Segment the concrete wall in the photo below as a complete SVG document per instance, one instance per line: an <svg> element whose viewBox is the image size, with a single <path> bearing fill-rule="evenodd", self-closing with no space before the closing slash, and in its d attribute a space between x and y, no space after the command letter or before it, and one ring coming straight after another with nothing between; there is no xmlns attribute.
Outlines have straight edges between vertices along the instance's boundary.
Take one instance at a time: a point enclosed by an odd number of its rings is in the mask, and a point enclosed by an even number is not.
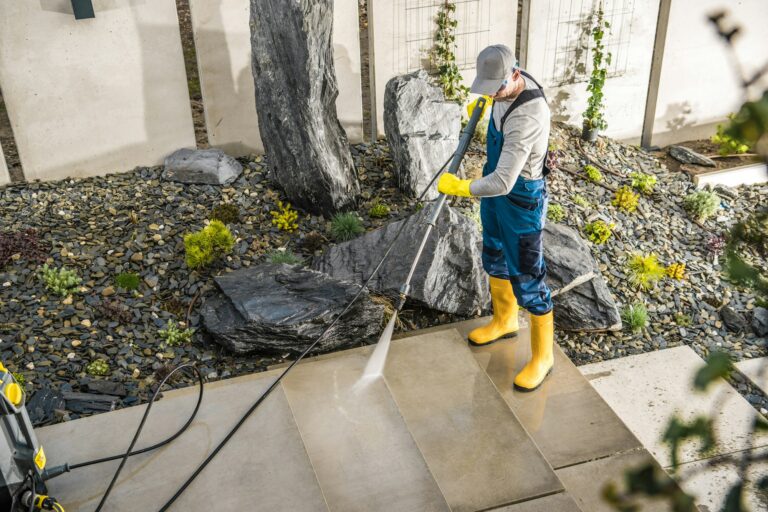
<svg viewBox="0 0 768 512"><path fill-rule="evenodd" d="M94 0L95 19L75 21L70 0L0 0L0 82L23 168L27 180L85 176L128 170L140 165L158 165L167 154L181 147L195 147L195 141L176 9L174 0Z"/></svg>
<svg viewBox="0 0 768 512"><path fill-rule="evenodd" d="M10 177L6 163L3 151L0 145L0 186L7 184L11 182Z"/></svg>
<svg viewBox="0 0 768 512"><path fill-rule="evenodd" d="M206 122L210 144L236 156L263 152L263 146L260 140L255 102L254 82L251 68L250 17L250 0L190 0ZM336 103L339 118L351 142L362 142L362 100L357 0L336 0L334 7L334 29L333 36L334 58L339 90L339 96Z"/></svg>
<svg viewBox="0 0 768 512"><path fill-rule="evenodd" d="M375 66L371 65L372 75L372 98L377 134L384 136L383 105L386 83L393 77L423 68L430 69L428 52L433 47L433 35L436 27L435 18L442 0L368 0L368 9L370 33L370 57L375 60ZM491 44L504 44L515 49L517 16L517 3L509 0L465 0L457 3L456 18L459 23L457 27L457 61L466 85L470 85L475 76L475 59L480 50Z"/></svg>
<svg viewBox="0 0 768 512"><path fill-rule="evenodd" d="M582 112L586 109L588 95L586 88L591 70L591 37L589 33L589 15L598 0L590 0L576 3L569 0L529 0L528 7L530 11L527 36L521 44L525 46L527 58L524 65L545 87L555 120L564 121L578 126L582 125ZM607 49L613 56L604 90L605 96L605 114L608 125L605 135L620 139L639 139L642 128L659 5L658 0L605 0L606 19L611 22L611 32L603 39Z"/></svg>
<svg viewBox="0 0 768 512"><path fill-rule="evenodd" d="M742 26L743 32L734 41L739 60L749 70L753 71L768 61L768 29L768 3L764 0L743 0L736 2L724 2L720 0L673 0L671 6L659 84L657 105L654 119L652 143L663 146L677 142L708 137L715 133L717 124L724 121L729 113L737 111L745 99L735 74L731 55L707 18L708 14L728 7L730 11L729 19ZM757 88L762 91L768 86L767 81Z"/></svg>

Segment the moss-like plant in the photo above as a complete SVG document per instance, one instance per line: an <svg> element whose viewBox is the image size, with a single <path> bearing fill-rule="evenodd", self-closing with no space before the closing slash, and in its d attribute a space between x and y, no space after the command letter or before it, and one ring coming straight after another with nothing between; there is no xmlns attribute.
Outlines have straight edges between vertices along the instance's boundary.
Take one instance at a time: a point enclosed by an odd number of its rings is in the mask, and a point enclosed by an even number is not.
<svg viewBox="0 0 768 512"><path fill-rule="evenodd" d="M387 205L378 201L376 201L370 208L368 212L369 217L374 218L384 218L389 216L390 212L390 207Z"/></svg>
<svg viewBox="0 0 768 512"><path fill-rule="evenodd" d="M666 275L673 279L680 280L684 279L685 275L686 264L681 262L675 262L666 267Z"/></svg>
<svg viewBox="0 0 768 512"><path fill-rule="evenodd" d="M710 217L715 214L720 205L721 200L716 193L708 191L698 191L685 196L683 204L685 210L697 220L703 222Z"/></svg>
<svg viewBox="0 0 768 512"><path fill-rule="evenodd" d="M181 344L190 342L195 331L195 329L191 328L181 330L174 320L169 320L166 325L165 329L158 330L158 334L167 346L176 346Z"/></svg>
<svg viewBox="0 0 768 512"><path fill-rule="evenodd" d="M139 288L140 282L140 276L132 272L124 272L119 274L115 277L115 281L118 287L125 289L129 291L135 290Z"/></svg>
<svg viewBox="0 0 768 512"><path fill-rule="evenodd" d="M729 155L746 153L750 150L750 146L744 141L736 138L726 132L727 128L733 123L735 117L735 113L728 114L729 124L717 124L717 133L711 137L711 141L719 146L718 151L719 154L724 156Z"/></svg>
<svg viewBox="0 0 768 512"><path fill-rule="evenodd" d="M15 255L19 255L22 259L41 263L45 261L48 249L46 245L40 238L36 230L32 229L16 232L0 232L0 270L11 261Z"/></svg>
<svg viewBox="0 0 768 512"><path fill-rule="evenodd" d="M365 230L361 221L355 212L347 212L345 213L340 213L334 216L331 223L331 233L336 240L343 241L347 241L355 238L364 232Z"/></svg>
<svg viewBox="0 0 768 512"><path fill-rule="evenodd" d="M614 198L612 201L612 205L619 207L619 208L628 212L634 212L637 207L639 199L639 195L633 192L629 186L622 186L617 190Z"/></svg>
<svg viewBox="0 0 768 512"><path fill-rule="evenodd" d="M632 181L631 186L646 195L652 194L657 181L656 176L639 172L633 172L629 175Z"/></svg>
<svg viewBox="0 0 768 512"><path fill-rule="evenodd" d="M565 218L566 214L565 210L562 205L554 203L549 205L547 212L547 218L549 221L559 223Z"/></svg>
<svg viewBox="0 0 768 512"><path fill-rule="evenodd" d="M692 319L690 315L678 311L675 315L675 322L678 326L683 327L688 327L692 325Z"/></svg>
<svg viewBox="0 0 768 512"><path fill-rule="evenodd" d="M96 307L96 311L103 317L111 321L115 321L126 325L131 323L133 317L130 311L118 301L112 301L105 299L100 305Z"/></svg>
<svg viewBox="0 0 768 512"><path fill-rule="evenodd" d="M240 222L240 211L237 205L229 203L222 203L214 207L210 215L210 220L218 220L225 224L234 224Z"/></svg>
<svg viewBox="0 0 768 512"><path fill-rule="evenodd" d="M59 268L52 268L45 264L41 268L40 278L44 283L47 289L54 293L64 297L77 291L81 282L81 279L76 272L63 267Z"/></svg>
<svg viewBox="0 0 768 512"><path fill-rule="evenodd" d="M25 388L26 383L26 379L24 375L20 373L16 372L12 372L12 375L14 379L17 383L22 389Z"/></svg>
<svg viewBox="0 0 768 512"><path fill-rule="evenodd" d="M597 245L603 244L612 236L612 229L616 226L613 223L609 224L602 220L596 220L596 221L586 224L584 228L587 235L590 241Z"/></svg>
<svg viewBox="0 0 768 512"><path fill-rule="evenodd" d="M275 250L270 252L267 256L267 260L271 263L281 263L294 265L303 263L303 260L296 255L290 250L286 249L287 250Z"/></svg>
<svg viewBox="0 0 768 512"><path fill-rule="evenodd" d="M627 264L627 272L631 285L637 288L645 290L649 290L653 288L659 280L663 278L665 274L665 268L659 262L656 254L652 253L647 255L637 254L632 255Z"/></svg>
<svg viewBox="0 0 768 512"><path fill-rule="evenodd" d="M641 331L648 324L648 314L646 306L641 303L635 303L628 306L622 310L621 315L623 322L628 326L631 331L636 333Z"/></svg>
<svg viewBox="0 0 768 512"><path fill-rule="evenodd" d="M584 166L584 170L587 176L588 180L594 183L601 183L603 180L603 174L594 166L588 164Z"/></svg>
<svg viewBox="0 0 768 512"><path fill-rule="evenodd" d="M186 253L186 262L189 268L196 269L210 265L214 261L230 252L234 245L234 237L226 226L221 221L213 220L208 226L197 232L188 234L184 236L184 241Z"/></svg>
<svg viewBox="0 0 768 512"><path fill-rule="evenodd" d="M281 201L277 202L278 209L270 212L272 219L272 224L281 230L292 232L298 229L298 212L292 209L291 205L288 203L284 203Z"/></svg>
<svg viewBox="0 0 768 512"><path fill-rule="evenodd" d="M108 363L105 360L99 359L91 362L87 364L85 369L88 374L94 376L107 376L110 372L110 368Z"/></svg>
<svg viewBox="0 0 768 512"><path fill-rule="evenodd" d="M588 200L581 195L579 194L574 194L571 198L572 202L577 205L585 208L589 208L590 204Z"/></svg>

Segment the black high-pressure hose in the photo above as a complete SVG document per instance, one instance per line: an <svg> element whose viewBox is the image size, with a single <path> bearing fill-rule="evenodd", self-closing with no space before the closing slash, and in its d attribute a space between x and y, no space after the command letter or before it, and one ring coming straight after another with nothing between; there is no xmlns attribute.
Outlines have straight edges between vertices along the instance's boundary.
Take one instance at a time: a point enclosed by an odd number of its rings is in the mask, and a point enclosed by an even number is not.
<svg viewBox="0 0 768 512"><path fill-rule="evenodd" d="M197 414L202 402L204 386L203 378L199 370L191 364L185 364L177 367L162 380L153 394L150 400L128 449L125 453L59 467L53 476L72 470L96 464L122 459L120 464L115 473L96 510L100 511L105 503L126 462L129 457L151 451L168 444L180 436L190 426ZM143 428L152 406L156 400L161 388L175 372L189 368L197 375L200 390L195 408L186 422L176 433L162 441L150 446L134 451L133 449ZM186 489L196 477L223 447L252 413L274 389L291 368L307 355L337 322L348 311L380 269L405 227L403 223L385 252L381 260L357 293L345 308L308 348L284 371L243 416L237 424L224 439L169 501L162 507L161 512L167 510ZM434 176L417 199L421 200L450 162L456 153L453 153Z"/></svg>
<svg viewBox="0 0 768 512"><path fill-rule="evenodd" d="M111 456L67 466L66 471L121 458L122 460L98 506L96 512L100 511L106 501L128 458L143 453L156 449L169 443L180 436L194 420L202 402L204 383L200 371L190 363L177 367L162 380L152 397L128 449L124 454ZM172 436L154 445L136 451L132 451L161 388L173 374L185 368L191 368L198 377L200 390L195 408L186 423ZM163 506L158 512L166 512L234 435L248 418L271 393L281 381L323 338L350 309L376 275L394 247L395 243L405 229L406 222L403 222L378 263L370 275L344 309L316 339L313 343L302 352L275 380L252 405L225 437L169 500ZM459 149L453 153L435 174L416 200L421 201L437 179L458 153L462 156L468 147L470 134L460 141ZM473 132L479 117L479 112L475 112L465 130ZM450 169L453 173L458 169L459 161Z"/></svg>
<svg viewBox="0 0 768 512"><path fill-rule="evenodd" d="M225 437L169 500L162 507L158 512L165 512L181 495L239 429L248 418L271 393L296 364L306 356L349 310L366 288L370 282L380 269L394 247L395 243L405 228L407 222L403 222L387 248L383 256L370 275L344 309L318 337L313 343L300 354L275 380L252 405ZM416 201L421 201L436 180L445 169L457 153L453 153L434 176Z"/></svg>

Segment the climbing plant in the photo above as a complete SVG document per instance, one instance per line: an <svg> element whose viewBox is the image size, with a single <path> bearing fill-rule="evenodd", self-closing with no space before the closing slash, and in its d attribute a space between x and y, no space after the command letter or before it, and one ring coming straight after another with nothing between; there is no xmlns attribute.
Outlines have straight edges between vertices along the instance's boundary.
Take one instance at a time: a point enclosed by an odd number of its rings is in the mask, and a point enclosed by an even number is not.
<svg viewBox="0 0 768 512"><path fill-rule="evenodd" d="M463 78L458 67L455 54L456 46L456 28L459 22L455 19L456 3L446 0L439 7L436 18L436 31L434 37L434 44L430 54L431 63L435 70L437 79L443 90L446 99L463 104L467 101L469 88L463 85Z"/></svg>
<svg viewBox="0 0 768 512"><path fill-rule="evenodd" d="M606 51L603 41L606 31L610 28L610 24L604 17L603 5L601 1L594 18L594 23L591 32L594 45L592 49L592 72L586 89L590 94L585 112L582 114L585 128L591 130L603 130L607 128L607 123L604 117L604 96L603 89L607 75L607 66L611 65L612 54Z"/></svg>

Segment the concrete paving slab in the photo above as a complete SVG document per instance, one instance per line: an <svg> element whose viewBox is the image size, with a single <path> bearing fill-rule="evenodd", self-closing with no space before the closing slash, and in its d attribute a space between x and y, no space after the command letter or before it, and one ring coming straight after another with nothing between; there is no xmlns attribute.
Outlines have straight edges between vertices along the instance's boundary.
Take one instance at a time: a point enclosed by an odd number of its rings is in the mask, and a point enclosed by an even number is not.
<svg viewBox="0 0 768 512"><path fill-rule="evenodd" d="M329 507L333 511L446 511L450 510L402 418L383 380L379 379L365 386L357 385L368 358L361 353L348 353L341 356L297 365L284 381L284 388Z"/></svg>
<svg viewBox="0 0 768 512"><path fill-rule="evenodd" d="M748 378L752 383L763 391L763 392L768 394L768 357L761 357L740 361L735 364L736 368Z"/></svg>
<svg viewBox="0 0 768 512"><path fill-rule="evenodd" d="M524 502L495 509L490 512L582 512L574 500L565 492L556 494Z"/></svg>
<svg viewBox="0 0 768 512"><path fill-rule="evenodd" d="M635 468L650 462L656 463L651 455L645 449L641 449L557 470L556 472L565 486L566 490L582 510L592 512L615 512L615 510L602 499L602 491L605 485L611 482L622 485L624 471L630 468ZM640 509L644 512L668 512L672 510L667 504L656 500L646 499L640 502Z"/></svg>
<svg viewBox="0 0 768 512"><path fill-rule="evenodd" d="M712 462L722 460L722 456L716 458L684 464L678 467L678 472L680 476L685 478L681 486L688 493L695 496L701 512L713 512L723 510L723 504L728 492L734 484L740 481L737 465L730 463L722 465L710 466ZM762 461L752 464L747 475L747 483L744 504L748 506L747 510L756 511L768 511L768 493L758 491L755 487L755 482L768 473L768 462ZM766 450L762 449L749 452L755 454L764 454Z"/></svg>
<svg viewBox="0 0 768 512"><path fill-rule="evenodd" d="M689 420L700 414L710 414L719 408L715 423L719 444L716 450L710 456L738 451L750 448L748 435L757 412L740 394L724 381L714 384L708 393L700 393L693 390L692 381L696 371L703 365L703 360L687 345L674 348L636 355L583 366L579 368L603 398L664 467L671 465L667 446L662 444L661 438L673 413ZM704 458L698 451L698 445L693 442L683 447L680 453L680 463L690 462ZM757 436L755 448L768 445L768 435Z"/></svg>
<svg viewBox="0 0 768 512"><path fill-rule="evenodd" d="M277 388L173 506L175 510L201 511L214 510L238 510L245 504L258 504L261 510L328 511L327 507L282 389ZM158 510L213 449L257 396L271 384L276 374L272 372L212 383L206 386L203 402L197 419L183 435L172 443L153 452L132 457L128 462L104 509L117 512ZM127 448L146 406L138 406L39 429L35 432L45 448L49 466L70 462L75 463L121 452ZM87 512L95 509L119 462L115 461L75 470L48 482L50 494L60 499L67 510ZM191 387L170 392L153 407L137 447L147 446L168 436L184 423L197 398L197 390Z"/></svg>
<svg viewBox="0 0 768 512"><path fill-rule="evenodd" d="M554 468L567 466L642 447L640 442L587 381L559 347L555 348L555 365L552 373L537 391L530 394L513 390L514 378L531 357L530 344L530 331L523 327L516 338L498 342L486 347L470 347L480 366L485 369L500 393Z"/></svg>
<svg viewBox="0 0 768 512"><path fill-rule="evenodd" d="M386 381L406 423L453 512L484 510L562 491L562 486L552 469L498 393L489 378L473 359L464 339L456 331L452 330L393 341L385 374Z"/></svg>

